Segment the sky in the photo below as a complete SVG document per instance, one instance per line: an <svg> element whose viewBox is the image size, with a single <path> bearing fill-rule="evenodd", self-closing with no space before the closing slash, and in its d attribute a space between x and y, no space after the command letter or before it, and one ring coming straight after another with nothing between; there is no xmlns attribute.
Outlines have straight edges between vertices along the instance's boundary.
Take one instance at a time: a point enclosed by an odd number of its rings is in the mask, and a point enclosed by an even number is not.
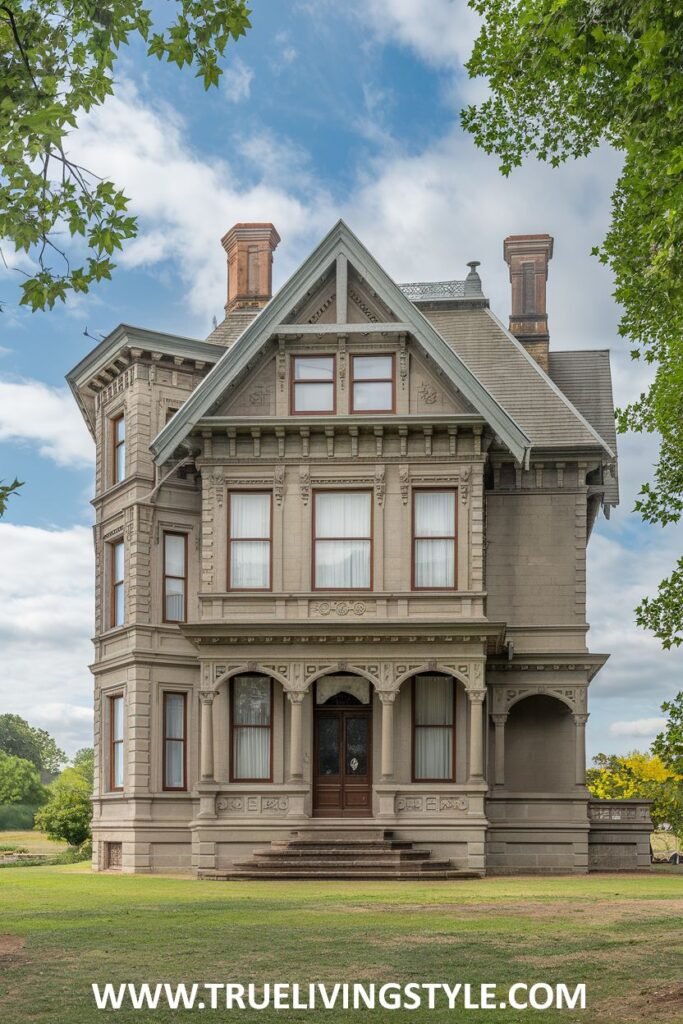
<svg viewBox="0 0 683 1024"><path fill-rule="evenodd" d="M617 404L639 395L648 380L617 334L618 314L609 273L590 253L606 232L620 157L606 148L555 171L534 162L502 178L495 158L478 151L459 127L458 110L486 95L482 82L468 80L464 65L477 32L477 21L462 0L431 0L428 12L415 0L290 0L257 0L249 34L228 50L221 86L207 94L193 75L148 59L139 44L124 50L116 68L116 95L86 117L68 140L69 154L95 172L113 178L129 196L141 230L119 258L114 280L49 312L32 314L18 304L23 258L7 257L0 279L0 478L27 481L0 523L0 712L16 712L52 733L69 754L91 742L93 602L92 509L94 447L63 379L67 371L120 321L202 339L223 314L227 274L219 237L236 221L273 221L283 239L275 255L274 284L280 286L339 217L343 218L397 281L464 278L467 260L479 259L484 292L503 322L509 315L509 282L501 244L507 234L549 232L556 240L547 291L552 348L610 348ZM591 685L588 753L646 749L664 721L659 705L683 687L683 650L665 653L655 639L635 626L633 608L671 570L683 544L683 527L647 527L632 510L640 485L651 477L657 438L640 435L619 438L622 503L608 522L601 518L590 541L588 563L589 647L612 656Z"/></svg>

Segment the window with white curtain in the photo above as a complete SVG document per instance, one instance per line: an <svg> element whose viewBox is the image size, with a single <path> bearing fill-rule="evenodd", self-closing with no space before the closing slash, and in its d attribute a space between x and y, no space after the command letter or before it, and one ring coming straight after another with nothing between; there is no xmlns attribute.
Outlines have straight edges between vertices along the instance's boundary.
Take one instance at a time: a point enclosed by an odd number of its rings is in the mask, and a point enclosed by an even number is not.
<svg viewBox="0 0 683 1024"><path fill-rule="evenodd" d="M230 530L229 547L229 588L234 589L245 589L268 590L271 585L271 493L230 492L229 523Z"/></svg>
<svg viewBox="0 0 683 1024"><path fill-rule="evenodd" d="M335 356L306 355L294 357L292 371L292 412L298 413L334 412L335 406L334 382L335 374Z"/></svg>
<svg viewBox="0 0 683 1024"><path fill-rule="evenodd" d="M316 493L314 497L314 520L315 528L314 551L314 588L319 589L370 589L371 582L371 492L346 492L330 491Z"/></svg>
<svg viewBox="0 0 683 1024"><path fill-rule="evenodd" d="M422 589L455 588L456 582L455 568L456 558L456 492L452 490L441 491L433 490L416 490L414 494L413 539L413 572L414 588Z"/></svg>
<svg viewBox="0 0 683 1024"><path fill-rule="evenodd" d="M163 786L164 790L186 790L186 757L185 753L186 733L186 694L166 692L163 699L164 731L164 765Z"/></svg>
<svg viewBox="0 0 683 1024"><path fill-rule="evenodd" d="M232 754L232 779L246 781L271 780L272 684L272 680L265 676L255 675L241 675L233 678L231 688Z"/></svg>
<svg viewBox="0 0 683 1024"><path fill-rule="evenodd" d="M414 767L413 776L415 781L454 781L454 681L451 677L436 675L420 675L413 680Z"/></svg>
<svg viewBox="0 0 683 1024"><path fill-rule="evenodd" d="M187 538L185 534L172 533L166 532L164 536L164 621L171 622L181 622L186 620L187 562Z"/></svg>

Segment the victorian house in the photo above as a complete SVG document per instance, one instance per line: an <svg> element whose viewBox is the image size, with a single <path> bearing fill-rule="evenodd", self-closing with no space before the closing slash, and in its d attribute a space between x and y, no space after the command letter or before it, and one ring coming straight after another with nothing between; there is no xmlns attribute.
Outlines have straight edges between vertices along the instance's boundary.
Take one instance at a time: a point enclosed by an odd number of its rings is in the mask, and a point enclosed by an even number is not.
<svg viewBox="0 0 683 1024"><path fill-rule="evenodd" d="M554 242L549 235L509 236L503 246L512 286L509 329L491 312L474 261L465 279L397 285L343 222L337 224L273 298L272 257L280 238L272 224L237 224L221 239L229 263L226 317L204 342L121 324L67 376L97 447L94 543L96 552L94 864L99 869L192 871L203 877L442 877L512 871L587 871L589 866L634 867L647 861L647 805L592 803L585 787L585 736L590 682L608 657L587 647L586 549L596 517L618 503L615 436L608 351L553 351L549 344L545 286Z"/></svg>

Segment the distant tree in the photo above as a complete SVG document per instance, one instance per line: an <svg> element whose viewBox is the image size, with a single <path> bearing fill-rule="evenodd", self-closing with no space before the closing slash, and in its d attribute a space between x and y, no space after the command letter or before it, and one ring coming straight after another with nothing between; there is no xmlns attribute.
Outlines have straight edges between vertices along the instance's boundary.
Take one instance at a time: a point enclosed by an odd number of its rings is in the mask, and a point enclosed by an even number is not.
<svg viewBox="0 0 683 1024"><path fill-rule="evenodd" d="M648 799L653 801L650 812L655 828L667 823L677 835L683 837L683 779L663 763L660 757L637 751L624 755L597 754L593 759L593 768L588 769L586 784L592 795L599 799Z"/></svg>
<svg viewBox="0 0 683 1024"><path fill-rule="evenodd" d="M92 790L94 779L94 748L87 747L78 750L73 759L73 768L86 779Z"/></svg>
<svg viewBox="0 0 683 1024"><path fill-rule="evenodd" d="M469 0L469 6L482 17L481 30L466 68L472 77L481 76L488 84L486 99L462 112L462 123L482 149L499 157L504 175L530 156L554 166L586 155L606 142L623 155L622 169L612 194L612 219L607 235L595 252L614 274L615 296L623 311L619 333L630 341L632 356L655 367L653 381L637 399L618 413L619 430L658 433L661 445L652 483L644 483L635 506L645 521L665 525L683 517L683 72L683 21L680 0ZM683 643L683 561L680 557L654 597L645 597L636 609L636 623L653 631L666 649Z"/></svg>
<svg viewBox="0 0 683 1024"><path fill-rule="evenodd" d="M66 754L56 744L54 740L46 730L30 726L28 722L20 716L12 714L2 714L0 718L0 751L28 760L38 769L53 774L57 773L67 760Z"/></svg>
<svg viewBox="0 0 683 1024"><path fill-rule="evenodd" d="M0 749L0 804L38 804L44 801L46 795L45 790L41 783L39 773L34 764L27 760L4 752Z"/></svg>
<svg viewBox="0 0 683 1024"><path fill-rule="evenodd" d="M661 705L661 710L669 716L664 731L658 734L652 745L653 753L660 757L663 763L679 776L683 777L683 691L680 691L672 701L666 702Z"/></svg>
<svg viewBox="0 0 683 1024"><path fill-rule="evenodd" d="M192 68L207 88L217 85L222 71L219 65L230 39L237 40L250 27L248 6L243 0L170 0L168 4L144 6L143 0L117 0L116 4L89 0L2 0L0 7L0 237L6 246L28 254L34 266L24 273L21 302L33 310L49 308L69 294L87 292L93 283L111 277L113 253L138 232L135 218L127 215L128 199L111 180L102 179L69 157L69 138L84 114L103 103L115 90L114 68L123 48L141 38L149 57Z"/></svg>
<svg viewBox="0 0 683 1024"><path fill-rule="evenodd" d="M90 836L90 824L92 815L91 798L93 788L81 771L73 766L64 770L48 789L47 801L37 814L35 820L35 829L45 833L52 839L65 841L72 846L81 846Z"/></svg>

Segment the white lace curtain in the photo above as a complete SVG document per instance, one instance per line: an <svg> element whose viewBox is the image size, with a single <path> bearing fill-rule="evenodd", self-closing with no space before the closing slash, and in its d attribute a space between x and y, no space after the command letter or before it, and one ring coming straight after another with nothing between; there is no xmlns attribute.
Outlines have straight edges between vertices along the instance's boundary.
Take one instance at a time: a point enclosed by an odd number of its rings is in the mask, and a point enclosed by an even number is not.
<svg viewBox="0 0 683 1024"><path fill-rule="evenodd" d="M181 789L185 786L184 771L185 698L183 694L166 694L164 703L165 717L165 787L175 789Z"/></svg>
<svg viewBox="0 0 683 1024"><path fill-rule="evenodd" d="M453 780L454 679L444 676L419 676L414 679L415 695L414 705L415 711L415 778L427 780Z"/></svg>
<svg viewBox="0 0 683 1024"><path fill-rule="evenodd" d="M424 588L455 587L455 491L416 491L415 496L415 522L414 526L415 540L415 586Z"/></svg>
<svg viewBox="0 0 683 1024"><path fill-rule="evenodd" d="M233 773L235 778L252 780L269 779L271 774L270 758L272 717L271 681L268 677L255 675L236 676L232 681L233 747Z"/></svg>
<svg viewBox="0 0 683 1024"><path fill-rule="evenodd" d="M315 554L315 583L318 588L353 589L370 588L371 530L371 497L369 492L327 492L317 494L315 500L316 547Z"/></svg>
<svg viewBox="0 0 683 1024"><path fill-rule="evenodd" d="M270 540L271 496L267 494L232 493L230 497L230 536L231 540L230 565L231 587L247 589L267 589L270 585Z"/></svg>

